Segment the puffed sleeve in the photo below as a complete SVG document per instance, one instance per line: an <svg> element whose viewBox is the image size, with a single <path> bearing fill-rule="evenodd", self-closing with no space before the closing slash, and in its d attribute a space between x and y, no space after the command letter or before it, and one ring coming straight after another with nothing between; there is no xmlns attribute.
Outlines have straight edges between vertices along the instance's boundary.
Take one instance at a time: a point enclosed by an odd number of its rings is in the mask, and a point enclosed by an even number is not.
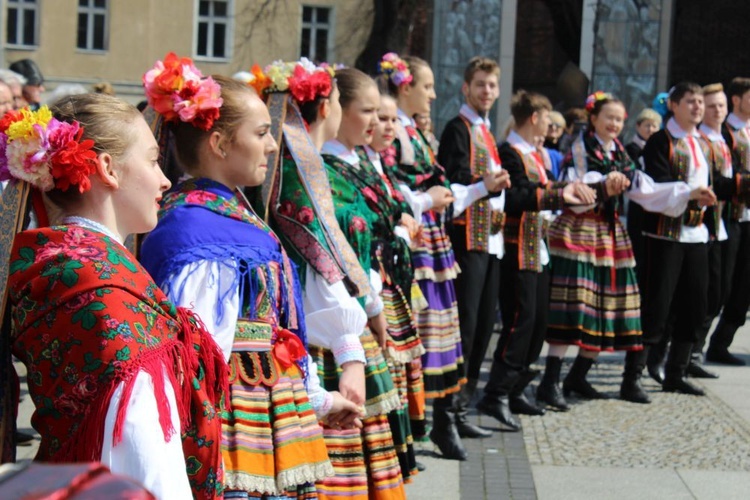
<svg viewBox="0 0 750 500"><path fill-rule="evenodd" d="M303 303L306 314L307 337L309 343L331 350L339 366L350 361L365 363L364 351L359 338L363 331L368 320L364 310L357 300L349 294L341 281L330 284L307 265Z"/></svg>

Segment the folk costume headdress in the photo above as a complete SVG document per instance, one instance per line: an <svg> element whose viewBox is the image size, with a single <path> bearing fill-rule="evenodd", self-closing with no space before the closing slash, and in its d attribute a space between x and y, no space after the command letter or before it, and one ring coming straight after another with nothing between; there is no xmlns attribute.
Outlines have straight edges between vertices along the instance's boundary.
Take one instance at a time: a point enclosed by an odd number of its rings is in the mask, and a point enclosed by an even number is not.
<svg viewBox="0 0 750 500"><path fill-rule="evenodd" d="M0 181L6 181L1 194L0 207L0 289L4 291L0 310L0 322L3 326L0 338L0 437L1 462L13 460L15 449L11 437L15 428L14 403L18 394L18 382L12 366L11 355L10 323L7 313L7 289L10 256L15 235L23 229L28 220L30 206L33 202L38 222L43 226L48 224L41 193L56 189L63 191L74 189L81 193L88 191L91 185L89 177L97 168L97 155L93 149L94 141L82 139L83 129L78 122L67 123L54 118L48 107L44 106L37 111L32 111L28 108L6 113L0 120Z"/></svg>
<svg viewBox="0 0 750 500"><path fill-rule="evenodd" d="M266 96L272 120L272 132L280 148L269 161L273 166L262 187L263 214L294 249L293 257L299 265L310 265L330 284L343 280L351 295L361 297L369 291L369 280L336 221L330 186L324 164L307 131L307 125L300 112L300 106L318 99L330 97L334 84L334 68L327 65L317 66L305 58L297 62L275 61L261 73L256 65L250 72L256 77L249 84ZM293 198L281 194L294 193Z"/></svg>

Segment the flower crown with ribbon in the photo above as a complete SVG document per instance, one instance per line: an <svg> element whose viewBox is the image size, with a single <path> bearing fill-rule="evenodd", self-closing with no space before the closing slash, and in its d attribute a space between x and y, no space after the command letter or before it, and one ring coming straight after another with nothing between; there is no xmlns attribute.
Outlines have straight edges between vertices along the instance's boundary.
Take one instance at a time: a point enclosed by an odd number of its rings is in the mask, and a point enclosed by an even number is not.
<svg viewBox="0 0 750 500"><path fill-rule="evenodd" d="M380 73L386 75L392 83L398 87L411 83L413 79L413 76L410 71L408 63L403 60L395 52L389 52L383 56L379 64Z"/></svg>
<svg viewBox="0 0 750 500"><path fill-rule="evenodd" d="M594 109L594 107L598 101L609 99L613 99L613 95L604 91L598 90L587 97L585 104L585 108L587 112L591 113Z"/></svg>
<svg viewBox="0 0 750 500"><path fill-rule="evenodd" d="M278 60L269 65L263 70L256 64L250 69L251 78L247 81L248 85L253 87L259 95L275 92L289 92L296 101L301 104L312 101L318 97L329 97L333 87L333 80L336 68L326 63L317 66L308 59L303 57L299 61L289 62Z"/></svg>
<svg viewBox="0 0 750 500"><path fill-rule="evenodd" d="M83 130L79 122L74 121L70 123L56 119L47 106L42 106L38 111L32 111L28 108L6 113L0 120L0 180L18 179L28 182L45 193L55 188L66 191L73 185L82 194L91 188L89 176L97 170L97 154L94 150L94 141L89 139L82 140Z"/></svg>
<svg viewBox="0 0 750 500"><path fill-rule="evenodd" d="M171 122L180 121L188 123L206 132L220 116L220 108L223 103L220 86L210 77L204 77L200 71L196 68L191 59L186 57L180 58L174 53L170 51L162 61L157 61L153 68L144 74L143 83L149 105L167 121Z"/></svg>

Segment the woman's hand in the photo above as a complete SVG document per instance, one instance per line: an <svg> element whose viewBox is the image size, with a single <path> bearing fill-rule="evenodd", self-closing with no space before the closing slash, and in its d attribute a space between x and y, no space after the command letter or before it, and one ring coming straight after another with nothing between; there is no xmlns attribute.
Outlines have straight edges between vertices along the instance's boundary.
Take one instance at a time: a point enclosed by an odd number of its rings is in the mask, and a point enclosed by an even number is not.
<svg viewBox="0 0 750 500"><path fill-rule="evenodd" d="M619 172L611 172L606 176L605 185L606 190L608 196L611 197L620 195L623 192L630 186L630 182L627 177L623 174Z"/></svg>
<svg viewBox="0 0 750 500"><path fill-rule="evenodd" d="M371 331L374 335L379 345L385 354L389 337L387 322L384 314L382 311L376 316L374 316L368 320L368 325Z"/></svg>
<svg viewBox="0 0 750 500"><path fill-rule="evenodd" d="M585 184L577 181L567 184L563 189L563 199L567 204L576 205L588 205L596 203L596 192Z"/></svg>
<svg viewBox="0 0 750 500"><path fill-rule="evenodd" d="M356 405L361 406L365 403L365 383L364 364L357 361L352 361L343 364L342 367L343 372L340 377L339 384L339 389L342 396Z"/></svg>
<svg viewBox="0 0 750 500"><path fill-rule="evenodd" d="M451 190L443 186L434 186L427 190L427 194L429 194L432 200L432 209L440 213L455 200L451 191Z"/></svg>
<svg viewBox="0 0 750 500"><path fill-rule="evenodd" d="M340 393L336 391L329 392L333 397L331 409L329 413L323 419L326 424L335 429L339 429L362 428L362 423L360 419L364 417L365 413L364 407L356 404L347 399Z"/></svg>

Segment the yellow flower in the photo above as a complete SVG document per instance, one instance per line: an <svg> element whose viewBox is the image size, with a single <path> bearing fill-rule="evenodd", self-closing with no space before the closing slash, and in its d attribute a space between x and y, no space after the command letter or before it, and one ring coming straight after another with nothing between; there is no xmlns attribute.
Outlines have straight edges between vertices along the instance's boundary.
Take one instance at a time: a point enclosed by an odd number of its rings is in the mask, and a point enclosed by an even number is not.
<svg viewBox="0 0 750 500"><path fill-rule="evenodd" d="M47 106L42 106L38 111L34 112L24 107L21 112L23 119L11 124L6 132L9 141L35 136L34 125L41 125L44 129L52 118L52 114Z"/></svg>

